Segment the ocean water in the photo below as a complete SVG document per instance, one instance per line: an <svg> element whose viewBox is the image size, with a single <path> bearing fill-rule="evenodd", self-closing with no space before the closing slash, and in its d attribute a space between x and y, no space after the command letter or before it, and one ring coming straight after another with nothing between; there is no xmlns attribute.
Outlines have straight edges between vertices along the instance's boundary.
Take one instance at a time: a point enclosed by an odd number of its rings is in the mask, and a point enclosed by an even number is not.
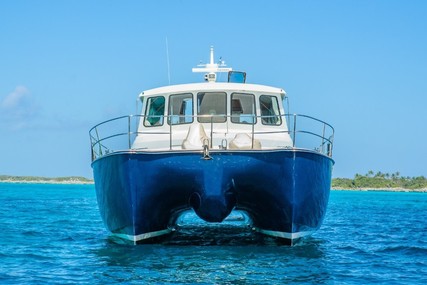
<svg viewBox="0 0 427 285"><path fill-rule="evenodd" d="M0 183L0 284L234 284L426 284L427 276L427 193L366 192L332 191L326 218L321 229L312 236L291 247L279 243L274 239L254 234L240 221L229 221L222 225L209 225L191 216L187 216L180 231L158 244L131 245L114 238L105 230L99 215L93 185L66 185L12 184Z"/></svg>

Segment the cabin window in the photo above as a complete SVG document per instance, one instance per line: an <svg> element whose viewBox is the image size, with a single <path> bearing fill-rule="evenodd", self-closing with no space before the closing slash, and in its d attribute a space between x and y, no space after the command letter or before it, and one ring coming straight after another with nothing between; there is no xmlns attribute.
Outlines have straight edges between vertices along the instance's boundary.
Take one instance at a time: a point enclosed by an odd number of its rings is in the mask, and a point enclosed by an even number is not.
<svg viewBox="0 0 427 285"><path fill-rule="evenodd" d="M214 123L222 123L226 122L226 93L222 92L202 92L197 94L197 108L198 122L203 123L210 123L211 121Z"/></svg>
<svg viewBox="0 0 427 285"><path fill-rule="evenodd" d="M147 99L147 105L145 114L146 114L144 122L144 126L150 127L153 126L159 126L163 125L164 114L165 108L165 97L161 96L157 96L159 97L151 97Z"/></svg>
<svg viewBox="0 0 427 285"><path fill-rule="evenodd" d="M279 106L278 101L276 96L261 95L259 99L260 103L261 119L263 124L268 125L281 125L281 120Z"/></svg>
<svg viewBox="0 0 427 285"><path fill-rule="evenodd" d="M248 124L252 124L256 123L255 102L255 97L253 94L237 93L233 93L231 96L231 121L234 123Z"/></svg>
<svg viewBox="0 0 427 285"><path fill-rule="evenodd" d="M168 123L173 125L178 124L185 124L193 122L193 96L190 92L185 94L170 95L169 100L169 114Z"/></svg>

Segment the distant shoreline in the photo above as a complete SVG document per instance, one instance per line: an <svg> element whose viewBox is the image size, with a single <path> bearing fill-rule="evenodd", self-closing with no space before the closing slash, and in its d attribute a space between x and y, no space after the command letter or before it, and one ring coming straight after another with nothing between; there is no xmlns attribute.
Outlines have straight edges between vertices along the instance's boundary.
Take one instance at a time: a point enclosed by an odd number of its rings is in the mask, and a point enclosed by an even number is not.
<svg viewBox="0 0 427 285"><path fill-rule="evenodd" d="M93 185L94 181L89 179L83 178L68 178L70 179L64 178L50 178L28 179L5 179L0 176L0 183L21 184L49 184L72 185ZM332 187L330 191L346 191L369 192L406 192L427 193L427 188L416 189L394 188L368 188L370 187L362 188L352 188Z"/></svg>
<svg viewBox="0 0 427 285"><path fill-rule="evenodd" d="M28 181L24 181L4 180L0 180L0 183L19 184L50 184L77 185L87 185L94 184L94 182L93 181L89 182L83 181L52 181L48 180L44 181L42 180Z"/></svg>
<svg viewBox="0 0 427 285"><path fill-rule="evenodd" d="M25 176L16 176L0 175L0 183L4 183L27 184L69 184L73 185L80 184L94 184L93 180L83 177L72 176L68 177L46 178L48 177Z"/></svg>
<svg viewBox="0 0 427 285"><path fill-rule="evenodd" d="M427 193L427 188L415 189L395 188L346 188L332 187L331 190L334 191L348 191L367 192L410 192L423 193Z"/></svg>
<svg viewBox="0 0 427 285"><path fill-rule="evenodd" d="M346 189L362 191L384 191L384 190L396 192L427 192L427 178L423 176L412 177L406 176L401 176L399 171L391 174L389 173L377 172L376 174L371 169L366 175L356 174L353 179L349 178L332 178L332 189Z"/></svg>
<svg viewBox="0 0 427 285"><path fill-rule="evenodd" d="M50 184L89 185L94 184L94 180L83 177L77 176L58 177L52 178L48 177L28 176L22 176L0 175L0 183L28 184ZM334 191L359 191L366 192L370 191L383 192L406 192L427 193L427 187L411 189L402 187L377 187L358 187L345 187L348 185L337 185L333 183L331 190ZM336 181L340 179L339 178L334 180Z"/></svg>

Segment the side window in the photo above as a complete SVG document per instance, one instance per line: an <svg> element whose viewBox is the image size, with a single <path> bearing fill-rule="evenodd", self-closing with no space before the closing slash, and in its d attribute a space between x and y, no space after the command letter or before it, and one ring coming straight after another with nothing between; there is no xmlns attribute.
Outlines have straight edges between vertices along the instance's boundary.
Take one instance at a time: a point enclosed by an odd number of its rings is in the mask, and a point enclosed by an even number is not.
<svg viewBox="0 0 427 285"><path fill-rule="evenodd" d="M148 98L147 103L147 105L145 115L144 126L150 127L153 126L159 126L163 125L165 106L165 99L162 95L157 97L152 97Z"/></svg>
<svg viewBox="0 0 427 285"><path fill-rule="evenodd" d="M169 114L168 123L173 125L178 124L185 124L193 122L193 95L190 93L186 94L182 94L172 95L169 98Z"/></svg>
<svg viewBox="0 0 427 285"><path fill-rule="evenodd" d="M210 123L211 121L215 123L222 123L226 122L226 93L222 92L202 92L197 94L197 115L202 116L198 118L198 122L205 123Z"/></svg>
<svg viewBox="0 0 427 285"><path fill-rule="evenodd" d="M261 119L263 124L268 125L281 125L281 120L278 101L276 96L261 95L259 99L260 103Z"/></svg>
<svg viewBox="0 0 427 285"><path fill-rule="evenodd" d="M256 123L255 102L255 96L252 94L236 93L231 94L231 121L234 123L248 124L252 124Z"/></svg>

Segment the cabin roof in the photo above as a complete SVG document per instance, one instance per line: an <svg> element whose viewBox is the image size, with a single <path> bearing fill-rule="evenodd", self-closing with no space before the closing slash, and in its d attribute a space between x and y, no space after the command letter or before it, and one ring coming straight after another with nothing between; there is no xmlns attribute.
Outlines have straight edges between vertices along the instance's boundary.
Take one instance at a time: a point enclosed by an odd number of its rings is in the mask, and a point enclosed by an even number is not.
<svg viewBox="0 0 427 285"><path fill-rule="evenodd" d="M161 94L183 93L187 92L210 91L224 91L247 92L260 92L282 94L287 94L283 89L264 85L240 83L214 82L216 83L203 82L205 83L192 83L188 84L172 85L151 89L145 91L140 94L139 97L149 96Z"/></svg>

